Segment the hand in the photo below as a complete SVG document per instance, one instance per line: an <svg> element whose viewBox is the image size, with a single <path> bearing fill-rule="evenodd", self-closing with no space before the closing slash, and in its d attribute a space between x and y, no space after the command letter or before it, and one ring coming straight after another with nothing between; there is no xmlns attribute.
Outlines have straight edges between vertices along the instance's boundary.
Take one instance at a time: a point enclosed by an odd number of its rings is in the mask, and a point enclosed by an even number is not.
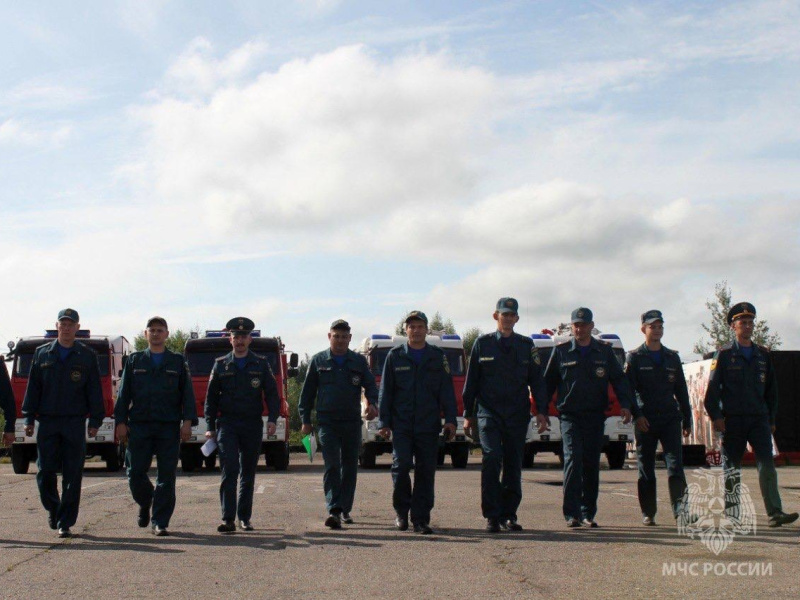
<svg viewBox="0 0 800 600"><path fill-rule="evenodd" d="M646 433L649 429L649 421L643 416L639 416L635 421L635 428L642 433Z"/></svg>
<svg viewBox="0 0 800 600"><path fill-rule="evenodd" d="M722 433L724 433L726 429L725 425L725 421L723 417L718 419L713 420L713 427L715 431Z"/></svg>
<svg viewBox="0 0 800 600"><path fill-rule="evenodd" d="M542 414L535 415L537 423L537 431L540 435L549 429L549 419L546 415Z"/></svg>
<svg viewBox="0 0 800 600"><path fill-rule="evenodd" d="M623 423L626 424L630 423L632 420L632 414L630 410L623 408L622 408L620 412L620 414L623 418Z"/></svg>
<svg viewBox="0 0 800 600"><path fill-rule="evenodd" d="M378 417L378 409L376 405L372 404L368 404L366 409L365 416L367 420L372 420Z"/></svg>
<svg viewBox="0 0 800 600"><path fill-rule="evenodd" d="M205 436L207 439L211 439L216 438L216 431L207 431L205 432Z"/></svg>
<svg viewBox="0 0 800 600"><path fill-rule="evenodd" d="M690 428L684 428L683 431L683 436L687 438L691 436L692 432L692 429Z"/></svg>
<svg viewBox="0 0 800 600"><path fill-rule="evenodd" d="M126 443L128 439L129 433L129 428L125 423L121 423L116 426L116 437L120 443Z"/></svg>
<svg viewBox="0 0 800 600"><path fill-rule="evenodd" d="M98 432L98 428L94 427L88 427L87 432L88 437L92 438L97 436Z"/></svg>
<svg viewBox="0 0 800 600"><path fill-rule="evenodd" d="M276 429L276 423L272 422L268 422L267 425L267 435L275 435Z"/></svg>
<svg viewBox="0 0 800 600"><path fill-rule="evenodd" d="M3 435L3 445L9 447L14 443L15 439L15 433L13 432L4 432Z"/></svg>
<svg viewBox="0 0 800 600"><path fill-rule="evenodd" d="M301 434L306 435L310 434L313 430L313 426L310 424L303 424L301 428Z"/></svg>
<svg viewBox="0 0 800 600"><path fill-rule="evenodd" d="M776 426L775 425L771 425L771 433L774 434L776 430Z"/></svg>
<svg viewBox="0 0 800 600"><path fill-rule="evenodd" d="M379 435L381 435L384 439L389 440L391 439L391 429L386 427L379 429Z"/></svg>
<svg viewBox="0 0 800 600"><path fill-rule="evenodd" d="M182 442L186 442L191 438L192 432L192 426L191 421L187 420L183 422L183 423L180 429L180 438Z"/></svg>
<svg viewBox="0 0 800 600"><path fill-rule="evenodd" d="M34 431L34 426L35 425L31 424L25 426L25 435L29 437L33 435Z"/></svg>
<svg viewBox="0 0 800 600"><path fill-rule="evenodd" d="M475 438L474 431L473 432L474 427L472 419L465 418L463 422L463 427L465 435L473 439Z"/></svg>
<svg viewBox="0 0 800 600"><path fill-rule="evenodd" d="M445 423L443 429L444 439L446 442L451 440L454 438L456 431L456 426L451 423Z"/></svg>

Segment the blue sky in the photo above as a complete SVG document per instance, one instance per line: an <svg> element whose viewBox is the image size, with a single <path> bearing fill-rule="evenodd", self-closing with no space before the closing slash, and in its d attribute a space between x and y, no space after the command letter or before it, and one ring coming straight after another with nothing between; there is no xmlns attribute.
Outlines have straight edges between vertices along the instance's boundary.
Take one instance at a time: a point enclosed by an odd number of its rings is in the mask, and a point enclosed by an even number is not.
<svg viewBox="0 0 800 600"><path fill-rule="evenodd" d="M73 306L91 330L134 336L150 314L163 314L174 327L219 328L230 316L249 315L267 332L281 335L291 349L309 353L324 347L327 324L341 316L353 322L355 338L390 329L411 308L444 313L462 330L475 325L490 331L495 299L511 294L520 300L522 334L558 324L579 304L593 307L599 329L619 332L628 347L639 343L638 316L651 307L665 311L667 344L689 356L716 282L727 279L736 299L750 299L791 349L798 347L797 306L800 235L800 2L357 2L318 0L270 2L46 2L0 4L0 212L1 340L31 335L51 325L60 307Z"/></svg>

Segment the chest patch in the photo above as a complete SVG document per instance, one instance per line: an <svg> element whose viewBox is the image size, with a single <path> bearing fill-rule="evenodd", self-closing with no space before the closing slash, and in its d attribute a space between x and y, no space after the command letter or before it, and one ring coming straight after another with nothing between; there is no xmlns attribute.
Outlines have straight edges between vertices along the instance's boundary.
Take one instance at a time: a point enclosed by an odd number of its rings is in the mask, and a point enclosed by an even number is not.
<svg viewBox="0 0 800 600"><path fill-rule="evenodd" d="M676 380L676 375L673 373L669 373L667 377L669 383L674 383Z"/></svg>
<svg viewBox="0 0 800 600"><path fill-rule="evenodd" d="M605 367L601 366L597 366L595 370L595 373L598 378L602 378L606 376L606 371Z"/></svg>
<svg viewBox="0 0 800 600"><path fill-rule="evenodd" d="M759 375L759 379L761 383L765 383L766 381L766 374L765 372L761 372Z"/></svg>
<svg viewBox="0 0 800 600"><path fill-rule="evenodd" d="M252 378L250 383L253 388L258 388L261 382L261 381L259 378L255 377L253 378Z"/></svg>
<svg viewBox="0 0 800 600"><path fill-rule="evenodd" d="M354 386L359 386L361 383L361 377L359 374L355 374L351 376L351 381Z"/></svg>
<svg viewBox="0 0 800 600"><path fill-rule="evenodd" d="M80 381L81 377L81 372L76 370L75 370L73 371L72 371L70 376L72 381L76 382Z"/></svg>
<svg viewBox="0 0 800 600"><path fill-rule="evenodd" d="M410 366L399 366L394 368L395 372L408 371L412 370Z"/></svg>

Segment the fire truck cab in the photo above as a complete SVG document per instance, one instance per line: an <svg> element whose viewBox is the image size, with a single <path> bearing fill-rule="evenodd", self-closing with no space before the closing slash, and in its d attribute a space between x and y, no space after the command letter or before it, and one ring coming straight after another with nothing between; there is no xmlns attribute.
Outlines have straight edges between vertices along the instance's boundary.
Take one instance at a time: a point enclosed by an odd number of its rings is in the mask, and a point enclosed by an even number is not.
<svg viewBox="0 0 800 600"><path fill-rule="evenodd" d="M211 371L216 360L232 351L228 330L207 330L204 336L187 340L184 352L191 373L199 423L193 427L190 440L181 444L181 464L183 472L191 472L203 465L210 470L216 466L217 451L205 458L200 449L205 442L206 425L204 411L205 400ZM261 337L260 330L253 330L252 335L251 351L267 358L276 380L280 402L280 413L276 422L276 431L274 435L267 435L268 412L265 406L263 414L264 428L262 446L266 466L272 466L278 471L287 470L289 463L289 408L287 398L287 390L288 378L297 375L298 354L293 353L287 358L284 345L279 337Z"/></svg>
<svg viewBox="0 0 800 600"><path fill-rule="evenodd" d="M456 468L465 468L468 462L471 440L465 434L463 426L463 390L466 374L466 358L461 337L455 334L432 332L426 338L427 343L442 348L448 360L457 404L457 425L456 434L450 442L446 442L440 435L440 443L438 464L443 465L446 455L450 454L452 466ZM374 334L364 339L358 351L365 356L379 387L385 361L389 351L394 347L407 342L406 336L393 336L385 334ZM391 451L392 443L378 435L379 419L368 421L364 417L362 431L362 443L359 459L360 465L364 468L374 468L377 456ZM365 409L366 400L362 398L362 405Z"/></svg>
<svg viewBox="0 0 800 600"><path fill-rule="evenodd" d="M87 436L87 457L99 456L105 461L107 470L116 472L123 466L126 446L117 440L113 412L124 363L131 351L130 342L122 335L91 335L90 330L78 330L76 340L94 350L98 356L101 386L105 411L105 416L96 436L92 438ZM9 352L6 356L5 361L13 361L11 372L11 382L15 400L17 415L15 430L15 441L10 451L14 473L27 474L31 462L37 458L36 436L38 429L38 420L32 436L25 436L25 427L21 412L34 353L39 346L51 342L57 338L57 331L48 329L44 336L36 336L21 338L16 344L9 342Z"/></svg>

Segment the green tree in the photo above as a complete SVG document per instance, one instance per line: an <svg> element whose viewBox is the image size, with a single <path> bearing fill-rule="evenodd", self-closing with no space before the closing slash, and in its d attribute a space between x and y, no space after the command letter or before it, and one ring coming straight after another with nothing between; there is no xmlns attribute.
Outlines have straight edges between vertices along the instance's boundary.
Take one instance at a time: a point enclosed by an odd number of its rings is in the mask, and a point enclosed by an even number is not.
<svg viewBox="0 0 800 600"><path fill-rule="evenodd" d="M455 327L451 319L443 317L440 311L436 311L433 316L429 321L428 327L429 331L441 331L447 334L456 334L457 332ZM395 328L395 335L400 335L405 336L405 321L406 315L404 315L397 324Z"/></svg>
<svg viewBox="0 0 800 600"><path fill-rule="evenodd" d="M191 330L186 330L178 329L171 333L167 339L166 346L169 350L182 354L184 350L187 340L191 338L192 333L199 333L199 328L197 326ZM139 334L134 339L134 347L136 351L141 351L147 349L148 345L147 341L143 334Z"/></svg>
<svg viewBox="0 0 800 600"><path fill-rule="evenodd" d="M304 358L300 362L298 366L298 373L297 377L289 379L287 385L287 400L289 408L290 443L293 444L300 444L302 436L300 430L302 426L302 422L299 415L298 408L301 391L307 375L310 359L309 355L305 354Z"/></svg>
<svg viewBox="0 0 800 600"><path fill-rule="evenodd" d="M468 360L475 342L479 336L483 334L482 330L477 327L473 327L466 330L462 336L464 348Z"/></svg>
<svg viewBox="0 0 800 600"><path fill-rule="evenodd" d="M734 340L734 332L727 322L727 316L732 304L732 291L727 281L723 280L715 285L714 298L708 299L705 303L711 314L710 323L702 323L701 326L711 340L700 339L693 347L693 352L702 355L718 349ZM772 333L766 321L762 319L755 322L752 339L754 343L773 349L781 347L782 341L778 333Z"/></svg>

